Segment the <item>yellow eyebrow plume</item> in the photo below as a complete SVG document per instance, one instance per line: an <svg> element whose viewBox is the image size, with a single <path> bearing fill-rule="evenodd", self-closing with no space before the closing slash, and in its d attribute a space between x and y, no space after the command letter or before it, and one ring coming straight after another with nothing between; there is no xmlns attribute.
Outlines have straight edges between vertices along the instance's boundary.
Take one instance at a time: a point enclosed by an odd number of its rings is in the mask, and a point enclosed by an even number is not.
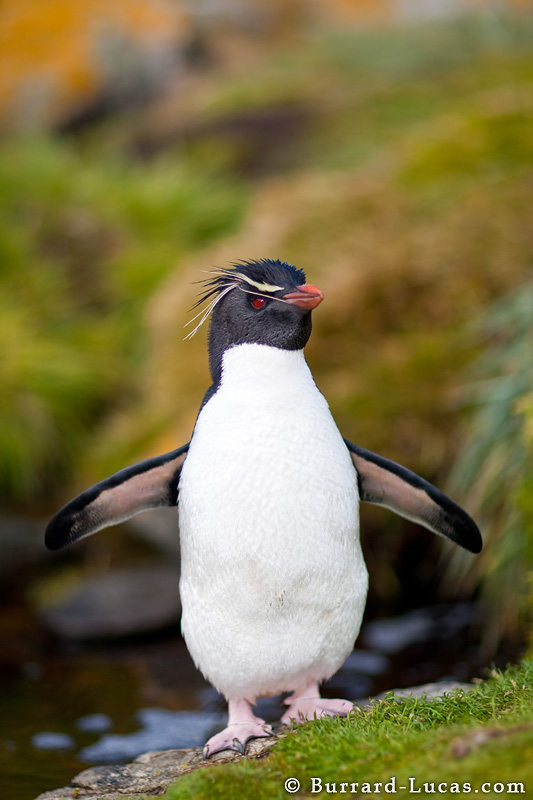
<svg viewBox="0 0 533 800"><path fill-rule="evenodd" d="M267 292L273 292L278 291L283 289L284 287L259 282L255 281L251 278L245 274L236 272L234 274L235 278L242 280L260 291Z"/></svg>

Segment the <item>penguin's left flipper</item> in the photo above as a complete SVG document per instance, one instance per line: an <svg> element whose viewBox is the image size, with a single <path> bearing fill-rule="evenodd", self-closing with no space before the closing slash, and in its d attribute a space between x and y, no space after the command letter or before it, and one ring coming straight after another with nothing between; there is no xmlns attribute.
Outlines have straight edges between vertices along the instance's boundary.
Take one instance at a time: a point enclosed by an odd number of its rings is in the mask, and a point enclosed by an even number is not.
<svg viewBox="0 0 533 800"><path fill-rule="evenodd" d="M361 501L383 506L403 517L422 525L435 533L446 537L473 553L479 553L482 548L482 539L478 527L467 513L437 488L413 472L396 463L353 444L344 439L358 475L360 497Z"/></svg>
<svg viewBox="0 0 533 800"><path fill-rule="evenodd" d="M122 470L88 489L60 509L47 526L45 537L45 545L52 550L57 550L82 538L90 535L104 528L121 522L145 510L165 506L173 506L177 504L179 476L190 444L186 444L182 447L164 455L147 460Z"/></svg>

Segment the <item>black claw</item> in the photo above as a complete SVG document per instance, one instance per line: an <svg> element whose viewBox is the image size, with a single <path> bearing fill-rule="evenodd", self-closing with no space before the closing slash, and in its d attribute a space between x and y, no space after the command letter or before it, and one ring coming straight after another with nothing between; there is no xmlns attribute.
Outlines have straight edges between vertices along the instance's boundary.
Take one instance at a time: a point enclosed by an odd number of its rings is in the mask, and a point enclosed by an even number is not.
<svg viewBox="0 0 533 800"><path fill-rule="evenodd" d="M215 750L211 754L209 748L209 742L204 747L202 753L204 760L208 760L211 756L218 752L221 752L225 750L233 750L244 756L246 747L249 741L256 738L263 738L260 736L255 736L251 735L243 743L236 737L233 738L231 745L228 744ZM276 736L271 726L267 724L262 726L264 731L265 731L264 736Z"/></svg>
<svg viewBox="0 0 533 800"><path fill-rule="evenodd" d="M233 749L240 753L241 755L245 755L245 746L246 742L245 741L244 745L235 737L233 740L232 745L233 743Z"/></svg>

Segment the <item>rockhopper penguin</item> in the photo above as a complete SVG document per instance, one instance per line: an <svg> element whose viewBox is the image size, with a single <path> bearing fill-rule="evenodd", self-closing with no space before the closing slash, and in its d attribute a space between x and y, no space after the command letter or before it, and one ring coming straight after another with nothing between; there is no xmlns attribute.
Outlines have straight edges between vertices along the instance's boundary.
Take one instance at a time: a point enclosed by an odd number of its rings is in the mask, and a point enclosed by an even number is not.
<svg viewBox="0 0 533 800"><path fill-rule="evenodd" d="M411 471L343 439L305 361L303 350L311 334L311 312L324 300L321 290L305 283L305 272L285 263L266 259L239 263L211 274L200 302L210 301L197 327L210 315L209 362L213 382L203 401L190 442L179 449L128 468L85 491L57 513L46 530L46 544L52 551L150 508L178 504L182 568L180 585L183 635L193 659L206 678L229 700L229 725L205 744L205 757L227 748L243 752L249 738L272 735L271 727L253 713L255 698L288 692L283 723L328 715L345 715L353 709L351 701L320 698L319 683L334 675L351 651L360 627L367 594L367 574L359 539L359 501L382 505L477 554L481 548L481 536L473 520L443 493Z"/></svg>

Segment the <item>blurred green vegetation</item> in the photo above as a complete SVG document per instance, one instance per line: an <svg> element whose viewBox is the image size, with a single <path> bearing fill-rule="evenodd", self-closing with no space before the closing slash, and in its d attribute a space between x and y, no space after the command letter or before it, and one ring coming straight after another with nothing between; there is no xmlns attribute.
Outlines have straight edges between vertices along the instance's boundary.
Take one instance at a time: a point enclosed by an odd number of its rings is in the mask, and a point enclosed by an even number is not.
<svg viewBox="0 0 533 800"><path fill-rule="evenodd" d="M49 491L56 492L62 481L72 479L71 470L83 460L83 451L89 446L97 424L114 407L135 401L138 370L145 357L146 345L142 329L143 305L165 277L187 254L235 227L242 216L246 194L234 180L223 180L179 162L161 160L151 167L95 152L85 154L63 140L28 139L5 141L0 145L1 357L0 490L5 503L39 502Z"/></svg>
<svg viewBox="0 0 533 800"><path fill-rule="evenodd" d="M466 436L455 463L450 482L454 492L470 498L472 509L485 533L485 547L480 557L467 565L460 553L455 553L448 572L467 580L470 586L481 585L481 599L486 604L489 623L484 644L492 653L504 636L517 635L522 625L531 623L531 592L533 573L533 282L529 281L495 303L477 324L477 336L483 340L483 350L470 369L470 380L463 390L463 400L471 406L471 415L466 428Z"/></svg>
<svg viewBox="0 0 533 800"><path fill-rule="evenodd" d="M450 23L380 29L313 30L282 42L262 42L244 69L223 63L197 74L191 88L178 86L180 118L167 114L120 115L74 139L5 138L0 146L0 302L2 309L0 488L4 502L14 507L48 505L138 459L174 448L188 438L206 382L205 330L183 344L183 327L203 270L240 258L279 257L301 266L325 294L307 356L344 435L441 483L457 460L456 487L466 508L479 518L490 543L469 586L482 580L502 625L518 625L520 600L502 614L501 596L522 585L533 558L527 541L531 527L531 375L516 357L530 335L531 317L522 305L533 262L533 135L533 16L486 14ZM395 590L394 562L400 546L392 518L380 516L379 553L365 543L375 590L383 596ZM461 384L479 368L491 379L469 398L479 402L488 388L495 398L472 421L471 443ZM480 341L471 335L473 321L506 308L508 331ZM159 155L143 163L133 156L141 138Z"/></svg>

